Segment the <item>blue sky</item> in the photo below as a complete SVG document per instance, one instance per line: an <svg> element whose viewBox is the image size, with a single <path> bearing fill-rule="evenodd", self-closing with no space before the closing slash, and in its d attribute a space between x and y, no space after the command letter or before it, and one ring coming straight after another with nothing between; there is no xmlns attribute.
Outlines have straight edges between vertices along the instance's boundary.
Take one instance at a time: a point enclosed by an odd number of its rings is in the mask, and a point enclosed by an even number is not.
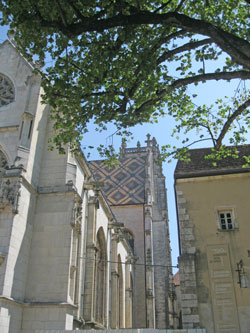
<svg viewBox="0 0 250 333"><path fill-rule="evenodd" d="M171 135L173 129L176 123L171 117L167 116L159 119L158 123L139 125L130 129L133 133L134 139L127 143L127 147L135 147L138 141L140 141L142 146L145 146L146 135L149 133L153 137L155 137L159 145L165 145L167 144L176 145L176 140ZM178 245L177 224L175 203L174 190L174 181L173 177L176 161L169 163L163 163L163 171L166 178L166 182L168 202L169 219L173 265L177 265L177 258L179 254ZM239 84L240 80L232 80L230 83L226 82L218 82L214 81L198 86L190 86L187 90L198 95L195 101L196 104L210 104L218 98L225 96L234 96ZM112 140L111 137L116 130L113 125L108 126L107 131L100 133L96 132L94 124L90 124L88 133L84 136L83 145L90 145L96 147L101 144L113 144L116 150L118 151L121 144L121 137L114 135ZM7 28L0 27L0 42L3 42L6 38ZM99 159L96 149L92 149L90 159ZM204 142L191 147L194 148L209 146L209 141ZM194 130L189 136L191 140L196 140L199 138Z"/></svg>

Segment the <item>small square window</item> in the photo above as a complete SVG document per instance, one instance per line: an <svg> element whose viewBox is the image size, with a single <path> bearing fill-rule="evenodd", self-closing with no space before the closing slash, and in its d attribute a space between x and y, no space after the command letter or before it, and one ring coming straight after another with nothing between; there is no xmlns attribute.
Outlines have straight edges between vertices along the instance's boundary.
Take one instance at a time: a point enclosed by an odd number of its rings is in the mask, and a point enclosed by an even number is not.
<svg viewBox="0 0 250 333"><path fill-rule="evenodd" d="M219 218L220 228L223 230L230 230L234 229L233 219L232 215L232 211L220 211L219 214Z"/></svg>

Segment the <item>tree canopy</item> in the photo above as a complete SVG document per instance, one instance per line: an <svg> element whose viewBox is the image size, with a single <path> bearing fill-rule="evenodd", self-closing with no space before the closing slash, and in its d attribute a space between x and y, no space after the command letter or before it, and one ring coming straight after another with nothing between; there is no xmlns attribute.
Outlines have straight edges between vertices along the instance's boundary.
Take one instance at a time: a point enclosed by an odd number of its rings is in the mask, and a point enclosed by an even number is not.
<svg viewBox="0 0 250 333"><path fill-rule="evenodd" d="M230 102L220 99L212 106L201 105L195 107L194 100L195 96L190 94L187 88L192 84L196 85L213 80L250 80L250 0L197 0L80 0L1 0L0 7L2 14L0 21L2 25L8 24L16 42L22 53L30 60L35 58L41 67L42 82L45 93L44 101L50 104L55 122L56 134L53 141L60 150L66 142L73 147L77 146L83 133L87 131L87 123L93 118L101 130L112 120L120 131L125 130L133 125L156 120L165 114L169 114L177 119L176 134L183 130L186 134L194 128L204 129L199 140L210 139L216 149L222 148L226 134L231 131L230 142L235 145L245 142L245 136L250 125L248 109L250 102L249 91L245 90L243 94ZM185 147L189 147L188 138L182 142Z"/></svg>

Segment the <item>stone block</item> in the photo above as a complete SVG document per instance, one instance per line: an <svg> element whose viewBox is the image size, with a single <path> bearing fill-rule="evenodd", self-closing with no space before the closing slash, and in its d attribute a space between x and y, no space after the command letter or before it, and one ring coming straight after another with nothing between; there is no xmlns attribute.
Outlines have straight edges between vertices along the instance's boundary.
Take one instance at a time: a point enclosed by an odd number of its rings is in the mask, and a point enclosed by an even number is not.
<svg viewBox="0 0 250 333"><path fill-rule="evenodd" d="M190 254L195 254L196 252L196 247L190 247L187 249L187 253Z"/></svg>
<svg viewBox="0 0 250 333"><path fill-rule="evenodd" d="M176 191L177 195L178 196L182 196L183 195L183 191L178 190Z"/></svg>
<svg viewBox="0 0 250 333"><path fill-rule="evenodd" d="M198 305L197 302L198 301L194 299L192 300L183 300L182 303L182 308L188 308L186 307L190 308L199 306Z"/></svg>
<svg viewBox="0 0 250 333"><path fill-rule="evenodd" d="M182 214L179 216L179 220L182 221L188 221L189 219L189 215L187 214Z"/></svg>
<svg viewBox="0 0 250 333"><path fill-rule="evenodd" d="M195 294L182 294L181 297L182 300L193 300L193 299L197 300L197 295Z"/></svg>
<svg viewBox="0 0 250 333"><path fill-rule="evenodd" d="M191 308L182 308L182 314L185 315L190 315L191 313Z"/></svg>
<svg viewBox="0 0 250 333"><path fill-rule="evenodd" d="M178 204L185 204L186 203L186 199L181 197L179 198L178 199Z"/></svg>
<svg viewBox="0 0 250 333"><path fill-rule="evenodd" d="M184 282L185 287L196 287L197 285L195 280L189 280Z"/></svg>
<svg viewBox="0 0 250 333"><path fill-rule="evenodd" d="M195 240L195 238L193 234L191 234L183 233L182 239L186 241L191 241Z"/></svg>
<svg viewBox="0 0 250 333"><path fill-rule="evenodd" d="M179 208L178 211L179 215L185 215L186 213L186 208Z"/></svg>
<svg viewBox="0 0 250 333"><path fill-rule="evenodd" d="M185 323L199 323L199 315L184 315L182 316L183 320L183 326L185 326L184 322Z"/></svg>

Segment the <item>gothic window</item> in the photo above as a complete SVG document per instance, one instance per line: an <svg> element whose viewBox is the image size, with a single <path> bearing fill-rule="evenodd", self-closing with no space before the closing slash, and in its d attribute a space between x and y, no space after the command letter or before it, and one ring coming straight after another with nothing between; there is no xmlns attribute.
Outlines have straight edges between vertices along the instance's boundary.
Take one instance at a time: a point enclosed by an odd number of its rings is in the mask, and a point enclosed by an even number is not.
<svg viewBox="0 0 250 333"><path fill-rule="evenodd" d="M132 231L127 228L124 228L124 231L123 231L127 240L128 240L128 242L132 250L134 251L134 235Z"/></svg>
<svg viewBox="0 0 250 333"><path fill-rule="evenodd" d="M7 169L8 165L7 159L6 158L3 152L0 150L0 175Z"/></svg>
<svg viewBox="0 0 250 333"><path fill-rule="evenodd" d="M95 298L96 302L95 303L95 318L96 322L104 326L105 326L106 316L106 281L107 263L106 246L105 237L104 233L103 228L99 228L97 235L97 240L96 245L97 249L96 256L96 265L95 269L96 273L96 279Z"/></svg>
<svg viewBox="0 0 250 333"><path fill-rule="evenodd" d="M14 86L10 79L5 76L2 74L0 74L0 107L7 105L14 101L15 95L14 90Z"/></svg>

